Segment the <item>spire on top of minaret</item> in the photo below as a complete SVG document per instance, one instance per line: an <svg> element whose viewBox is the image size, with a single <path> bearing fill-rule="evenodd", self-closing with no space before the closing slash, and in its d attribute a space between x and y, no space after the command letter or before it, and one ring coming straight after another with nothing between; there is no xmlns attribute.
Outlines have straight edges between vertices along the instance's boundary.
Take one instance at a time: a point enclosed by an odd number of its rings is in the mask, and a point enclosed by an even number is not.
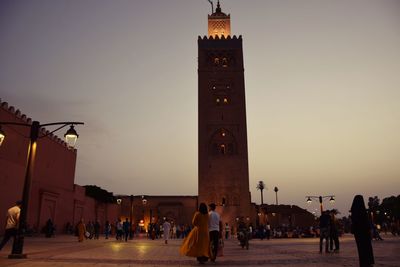
<svg viewBox="0 0 400 267"><path fill-rule="evenodd" d="M221 10L220 4L219 0L218 0L217 4L216 13L222 13Z"/></svg>
<svg viewBox="0 0 400 267"><path fill-rule="evenodd" d="M226 14L222 12L219 0L217 3L217 7L215 11L215 12L210 15L208 15L208 35L214 37L218 36L220 39L222 36L226 37L230 35L230 14L226 15Z"/></svg>

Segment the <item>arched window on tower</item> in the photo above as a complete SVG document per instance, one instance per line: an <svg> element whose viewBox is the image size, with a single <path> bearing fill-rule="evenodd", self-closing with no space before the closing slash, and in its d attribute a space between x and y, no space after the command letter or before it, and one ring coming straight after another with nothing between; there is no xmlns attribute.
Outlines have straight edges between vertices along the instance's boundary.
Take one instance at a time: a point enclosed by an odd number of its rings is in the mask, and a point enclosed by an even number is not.
<svg viewBox="0 0 400 267"><path fill-rule="evenodd" d="M237 145L236 140L232 133L226 129L225 128L221 128L217 130L216 130L212 136L211 137L209 148L209 153L213 155L233 155L237 154Z"/></svg>
<svg viewBox="0 0 400 267"><path fill-rule="evenodd" d="M222 197L222 206L225 207L227 205L226 200L226 198L224 197Z"/></svg>
<svg viewBox="0 0 400 267"><path fill-rule="evenodd" d="M225 144L221 144L220 147L220 153L223 155L227 154L226 153L226 148Z"/></svg>
<svg viewBox="0 0 400 267"><path fill-rule="evenodd" d="M228 61L226 57L222 58L222 67L228 67Z"/></svg>

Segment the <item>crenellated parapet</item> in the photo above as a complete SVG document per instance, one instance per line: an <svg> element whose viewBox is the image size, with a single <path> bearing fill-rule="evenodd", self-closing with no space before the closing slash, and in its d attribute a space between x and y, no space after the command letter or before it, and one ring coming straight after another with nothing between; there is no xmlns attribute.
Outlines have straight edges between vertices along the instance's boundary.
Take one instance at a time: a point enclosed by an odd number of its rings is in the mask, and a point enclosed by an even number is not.
<svg viewBox="0 0 400 267"><path fill-rule="evenodd" d="M7 102L3 102L0 98L0 105L1 109L6 112L13 115L16 119L21 121L21 123L25 123L30 124L32 123L32 119L28 117L24 114L18 109L14 109L16 108L14 106L10 106Z"/></svg>
<svg viewBox="0 0 400 267"><path fill-rule="evenodd" d="M1 98L0 101L0 108L4 111L2 112L6 112L9 114L14 117L15 121L14 122L22 123L31 124L33 120L25 114L23 114L20 110L15 108L15 107L10 105L6 102L3 102ZM47 137L51 140L63 146L69 150L75 152L76 154L76 149L74 148L72 149L68 147L67 143L56 135L52 133L50 133L50 131L43 127L40 131L41 131L42 136L46 136Z"/></svg>
<svg viewBox="0 0 400 267"><path fill-rule="evenodd" d="M202 36L204 37L198 36L198 40L242 40L242 36L240 34L239 36L233 35L234 36L228 35L226 38L223 34L221 37L217 35L213 36L215 37L211 36Z"/></svg>

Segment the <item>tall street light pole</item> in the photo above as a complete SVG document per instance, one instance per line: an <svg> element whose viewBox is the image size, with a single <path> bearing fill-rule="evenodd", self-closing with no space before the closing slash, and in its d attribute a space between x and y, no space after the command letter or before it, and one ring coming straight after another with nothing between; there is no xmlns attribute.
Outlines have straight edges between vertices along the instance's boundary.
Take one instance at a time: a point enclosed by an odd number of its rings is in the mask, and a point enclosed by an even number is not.
<svg viewBox="0 0 400 267"><path fill-rule="evenodd" d="M323 200L327 198L329 198L330 203L334 203L335 201L335 196L333 195L329 195L325 196L306 196L307 200L305 201L309 204L311 204L313 198L314 199L318 199L320 206L320 210L322 216L323 210Z"/></svg>
<svg viewBox="0 0 400 267"><path fill-rule="evenodd" d="M73 147L78 137L73 125L83 125L83 122L61 122L41 124L37 121L33 121L32 124L9 122L0 122L0 146L5 139L6 135L1 128L2 125L10 125L30 127L30 141L27 154L27 160L23 190L22 197L22 204L20 213L19 224L16 237L15 237L12 248L12 253L7 257L16 259L28 257L25 253L23 255L24 236L27 226L27 219L31 185L34 167L38 139L49 135L65 127L70 125L70 128L64 136L69 147ZM62 125L53 131L42 136L38 136L42 127L51 126L55 125Z"/></svg>
<svg viewBox="0 0 400 267"><path fill-rule="evenodd" d="M133 217L133 202L134 196L132 195L130 195L130 230L129 235L130 239L133 239L133 221L132 223Z"/></svg>

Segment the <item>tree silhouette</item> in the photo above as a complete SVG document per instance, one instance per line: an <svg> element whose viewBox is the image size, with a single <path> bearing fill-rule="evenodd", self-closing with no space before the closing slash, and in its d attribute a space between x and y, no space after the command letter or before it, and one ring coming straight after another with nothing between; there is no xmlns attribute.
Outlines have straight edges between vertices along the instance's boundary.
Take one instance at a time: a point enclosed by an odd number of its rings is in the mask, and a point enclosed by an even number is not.
<svg viewBox="0 0 400 267"><path fill-rule="evenodd" d="M276 195L276 205L278 205L278 189L279 191L278 187L275 186L274 191Z"/></svg>
<svg viewBox="0 0 400 267"><path fill-rule="evenodd" d="M93 198L99 202L106 203L114 203L116 202L115 197L114 198L112 191L111 193L95 185L85 185L85 195Z"/></svg>
<svg viewBox="0 0 400 267"><path fill-rule="evenodd" d="M261 205L263 205L263 191L265 188L266 190L265 185L263 181L259 181L256 188L261 191Z"/></svg>

